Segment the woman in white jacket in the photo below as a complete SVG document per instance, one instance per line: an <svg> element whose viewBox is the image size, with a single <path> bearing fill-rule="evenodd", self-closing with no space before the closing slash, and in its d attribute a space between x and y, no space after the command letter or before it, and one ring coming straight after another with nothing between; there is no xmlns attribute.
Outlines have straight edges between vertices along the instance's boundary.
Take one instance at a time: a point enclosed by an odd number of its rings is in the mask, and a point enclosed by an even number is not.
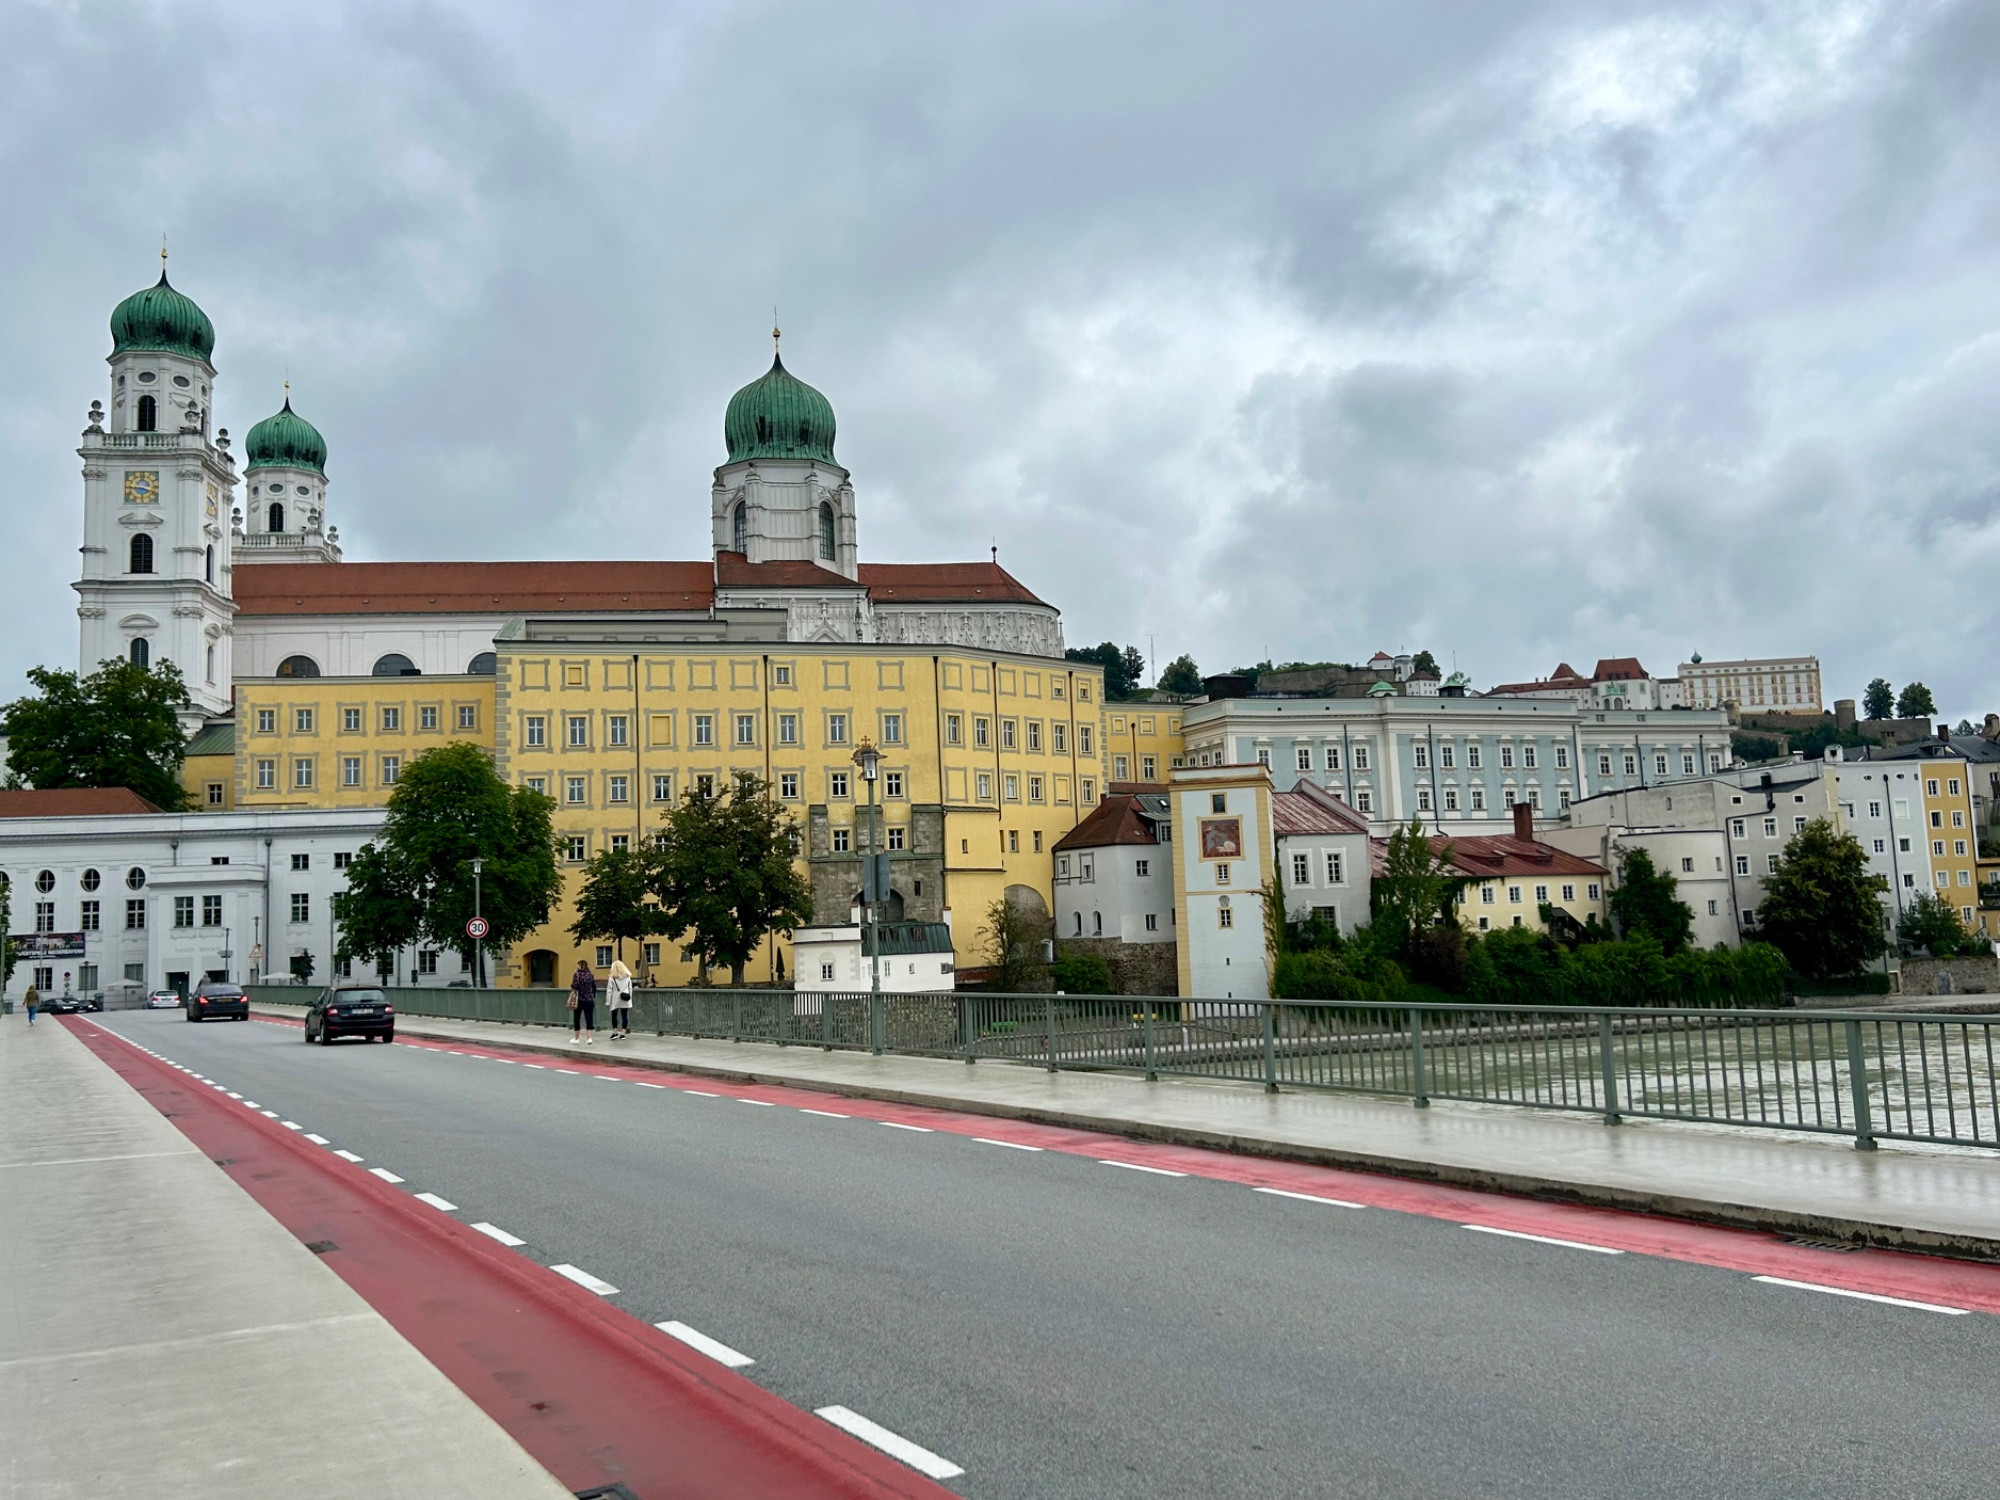
<svg viewBox="0 0 2000 1500"><path fill-rule="evenodd" d="M630 1016L633 999L634 982L632 973L620 958L613 961L608 977L608 1003L610 1015L610 1037L614 1040L629 1037Z"/></svg>

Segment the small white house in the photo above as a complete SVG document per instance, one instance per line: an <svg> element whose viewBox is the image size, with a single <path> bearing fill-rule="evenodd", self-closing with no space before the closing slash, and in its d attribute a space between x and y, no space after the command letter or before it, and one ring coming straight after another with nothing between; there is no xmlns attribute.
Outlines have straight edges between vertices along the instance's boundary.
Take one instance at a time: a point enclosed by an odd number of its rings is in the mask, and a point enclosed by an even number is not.
<svg viewBox="0 0 2000 1500"><path fill-rule="evenodd" d="M872 989L865 945L880 948L880 989L885 993L933 993L955 989L955 968L951 929L947 923L907 922L878 923L873 931L874 944L864 944L869 930L857 923L798 928L792 933L795 959L794 990L807 993L862 993Z"/></svg>

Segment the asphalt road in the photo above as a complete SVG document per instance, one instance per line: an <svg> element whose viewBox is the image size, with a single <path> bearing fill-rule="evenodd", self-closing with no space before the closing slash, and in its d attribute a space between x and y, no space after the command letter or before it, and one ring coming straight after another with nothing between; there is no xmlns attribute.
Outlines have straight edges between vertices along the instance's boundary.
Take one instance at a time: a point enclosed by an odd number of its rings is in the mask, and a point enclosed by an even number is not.
<svg viewBox="0 0 2000 1500"><path fill-rule="evenodd" d="M304 1046L298 1029L262 1023L186 1025L176 1013L122 1012L93 1019L252 1098L343 1148L525 1241L520 1254L585 1270L618 1288L616 1303L649 1322L677 1320L756 1359L744 1374L804 1408L846 1407L965 1468L949 1487L990 1500L1321 1497L1648 1497L1990 1496L2000 1491L2000 1318L1937 1314L1768 1286L1740 1274L1636 1254L1609 1255L1474 1232L1438 1219L1272 1198L1233 1183L1113 1169L1085 1156L1011 1149L967 1139L401 1045Z"/></svg>

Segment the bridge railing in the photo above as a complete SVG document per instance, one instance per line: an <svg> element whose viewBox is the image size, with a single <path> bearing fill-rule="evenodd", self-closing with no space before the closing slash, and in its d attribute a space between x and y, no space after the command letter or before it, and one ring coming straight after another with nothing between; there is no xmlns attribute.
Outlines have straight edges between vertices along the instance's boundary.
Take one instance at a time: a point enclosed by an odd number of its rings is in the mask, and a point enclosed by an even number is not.
<svg viewBox="0 0 2000 1500"><path fill-rule="evenodd" d="M1595 1114L1610 1124L1644 1118L1837 1134L1868 1150L1881 1138L2000 1149L2000 1016L1909 1013L1445 1004L1360 1006L1301 1001L989 994L980 992L886 994L719 988L637 990L632 1019L634 1031L733 1041L1024 1064L1057 1070L1102 1070L1403 1097L1420 1107L1439 1099ZM391 996L402 1014L555 1028L572 1024L561 989L398 989ZM259 1001L300 1004L309 990L258 985ZM596 1024L609 1024L601 996Z"/></svg>

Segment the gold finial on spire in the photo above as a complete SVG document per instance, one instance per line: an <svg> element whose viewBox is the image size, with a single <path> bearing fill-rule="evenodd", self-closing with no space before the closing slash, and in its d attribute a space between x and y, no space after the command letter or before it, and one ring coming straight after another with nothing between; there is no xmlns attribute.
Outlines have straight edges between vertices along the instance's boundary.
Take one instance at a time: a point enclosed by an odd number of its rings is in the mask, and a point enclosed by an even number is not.
<svg viewBox="0 0 2000 1500"><path fill-rule="evenodd" d="M780 350L781 331L778 322L778 310L774 304L773 313L773 323L772 336L774 344L774 358L779 356Z"/></svg>
<svg viewBox="0 0 2000 1500"><path fill-rule="evenodd" d="M289 391L290 387L288 366L284 373L283 381L284 399L284 403L288 408L289 404Z"/></svg>
<svg viewBox="0 0 2000 1500"><path fill-rule="evenodd" d="M162 271L164 276L168 257L167 233L163 230L162 235L162 242L160 252L160 256L162 263Z"/></svg>

